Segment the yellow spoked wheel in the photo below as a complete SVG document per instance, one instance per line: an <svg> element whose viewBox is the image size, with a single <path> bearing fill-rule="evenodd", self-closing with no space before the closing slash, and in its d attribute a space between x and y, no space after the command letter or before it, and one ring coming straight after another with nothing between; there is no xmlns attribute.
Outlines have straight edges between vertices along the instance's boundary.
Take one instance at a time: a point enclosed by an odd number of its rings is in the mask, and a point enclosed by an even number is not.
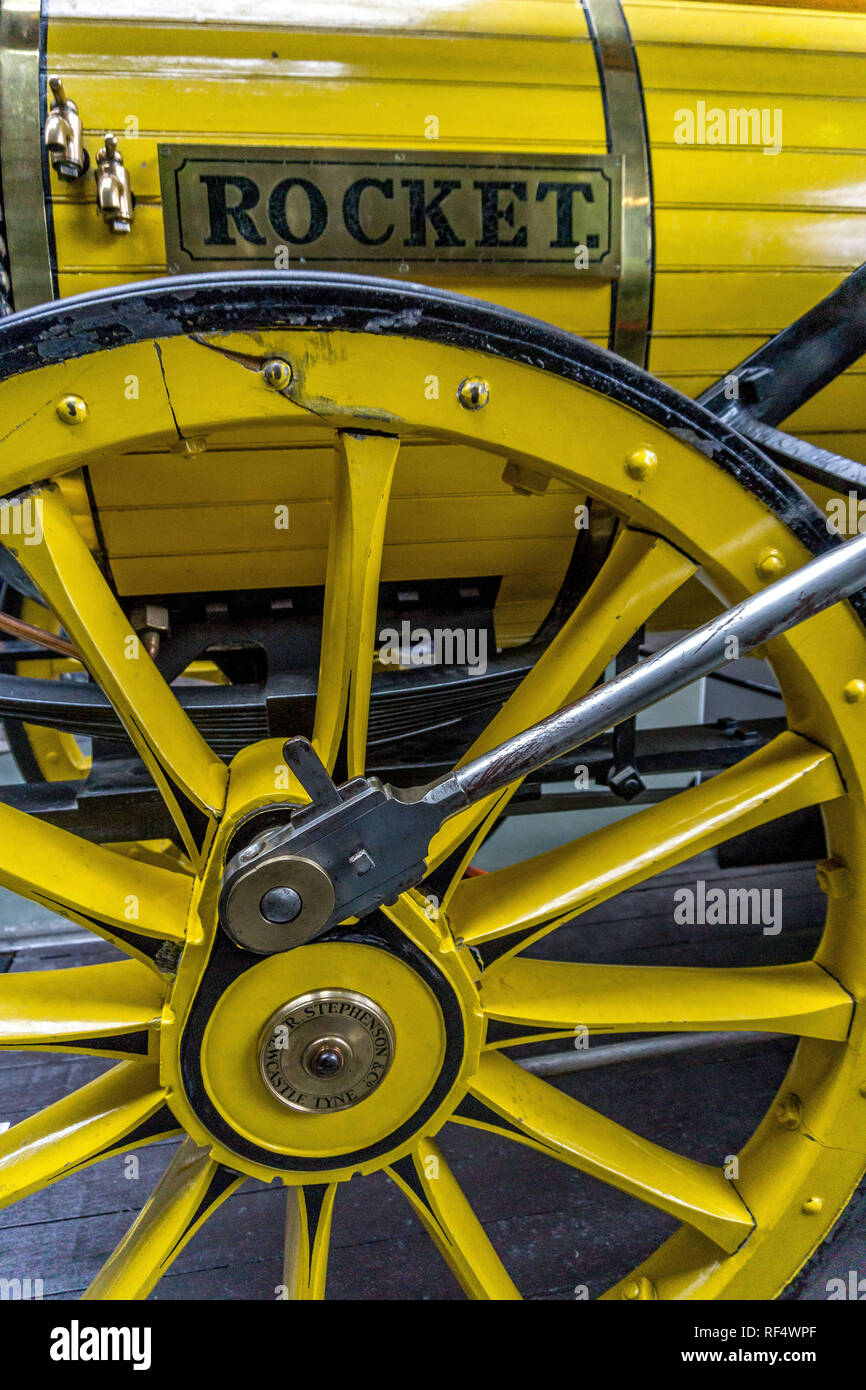
<svg viewBox="0 0 866 1390"><path fill-rule="evenodd" d="M254 742L227 765L211 751L139 643L54 481L97 455L133 468L136 449L206 438L217 476L219 439L324 425L334 433L335 463L314 745L329 768L342 756L350 777L364 772L379 583L389 504L407 447L422 437L470 445L597 499L619 519L614 545L574 611L466 756L493 746L591 687L632 634L694 577L730 604L832 543L796 487L692 403L597 349L504 311L408 286L335 277L254 275L171 281L66 302L0 323L0 408L9 425L0 444L0 485L6 495L22 489L42 507L42 543L13 546L17 558L111 702L164 798L193 872L118 854L5 806L0 807L0 880L5 886L86 926L120 948L125 961L0 978L0 1041L2 1047L78 1051L117 1061L104 1075L0 1135L0 1201L10 1203L107 1156L172 1134L186 1136L141 1214L89 1288L90 1298L144 1297L210 1214L249 1176L285 1182L289 1198L285 1287L292 1298L323 1297L333 1205L365 1190L347 1179L384 1169L410 1203L470 1297L517 1298L515 1286L436 1143L443 1126L475 1125L587 1172L682 1222L670 1239L605 1298L773 1298L832 1228L866 1165L864 815L866 634L854 606L842 603L773 642L770 654L785 698L789 730L724 773L572 843L478 878L463 872L515 788L451 819L432 843L428 880L389 907L275 955L241 949L219 926L226 857L255 851L259 830L308 798L283 763L281 739ZM765 968L588 965L533 957L532 945L592 906L730 837L797 809L820 805L825 823L827 922L815 959ZM509 1059L508 1045L573 1034L580 1026L592 1033L743 1030L790 1034L800 1041L776 1102L728 1171L667 1150L570 1097ZM272 884L273 922L290 921L291 908ZM87 405L71 424L57 406L72 395ZM135 401L122 392L130 374L141 384Z"/></svg>

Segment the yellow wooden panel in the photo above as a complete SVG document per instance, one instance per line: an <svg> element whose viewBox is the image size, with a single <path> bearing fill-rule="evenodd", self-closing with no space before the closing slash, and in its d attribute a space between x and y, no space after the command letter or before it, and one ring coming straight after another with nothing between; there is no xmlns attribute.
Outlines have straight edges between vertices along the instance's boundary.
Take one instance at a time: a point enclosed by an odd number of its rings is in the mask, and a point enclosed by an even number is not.
<svg viewBox="0 0 866 1390"><path fill-rule="evenodd" d="M706 271L694 270L679 272L660 270L655 280L654 331L772 336L834 290L845 277L846 271L783 271L752 269L730 272L711 269Z"/></svg>
<svg viewBox="0 0 866 1390"><path fill-rule="evenodd" d="M131 277L123 272L84 271L78 272L61 269L58 275L58 291L61 298L88 293L129 283Z"/></svg>
<svg viewBox="0 0 866 1390"><path fill-rule="evenodd" d="M316 424L309 428L322 434L321 447L311 448L307 443L294 441L287 435L282 448L213 449L184 459L173 453L137 453L116 460L96 459L90 466L91 485L99 510L163 505L167 495L179 505L228 503L295 498L327 498L332 490L331 462L334 450L333 431ZM509 485L502 482L503 458L465 445L404 442L400 450L392 497L426 499L436 496L493 496L520 502ZM567 484L553 480L543 500L558 495L576 496Z"/></svg>
<svg viewBox="0 0 866 1390"><path fill-rule="evenodd" d="M719 93L738 93L737 105L741 104L741 96L761 97L763 105L774 106L776 94L800 93L804 95L858 98L863 93L862 52L866 50L861 24L860 50L851 54L815 53L782 53L764 50L727 50L708 45L702 47L683 44L636 44L645 89L693 93L695 99L710 98L715 105ZM811 45L811 32L806 42ZM745 30L748 21L741 21Z"/></svg>
<svg viewBox="0 0 866 1390"><path fill-rule="evenodd" d="M120 594L200 591L211 589L290 587L323 584L325 571L325 549L308 551L235 552L188 557L150 557L112 561L112 571ZM418 540L414 545L386 548L382 577L384 581L502 574L503 546L500 540L443 546L435 542ZM534 573L539 561L538 541L515 539L507 544L507 561L511 574ZM573 537L545 545L544 564L559 562L564 570L573 549Z"/></svg>
<svg viewBox="0 0 866 1390"><path fill-rule="evenodd" d="M657 263L660 269L678 268L731 269L741 265L759 268L804 268L852 270L861 263L866 245L866 213L819 213L720 209L708 216L705 209L660 209L656 215Z"/></svg>
<svg viewBox="0 0 866 1390"><path fill-rule="evenodd" d="M100 218L94 202L72 203L51 199L59 268L119 272L127 279L141 279L165 271L166 259L161 205L138 202L133 229L128 235L115 235Z"/></svg>
<svg viewBox="0 0 866 1390"><path fill-rule="evenodd" d="M80 43L66 51L58 42L55 26L49 25L49 53L64 64L64 74L94 106L80 110L85 123L97 126L111 111L117 96L111 87L128 92L141 83L142 107L137 113L141 128L163 129L168 114L153 104L155 78L164 82L167 77L177 85L180 107L192 107L196 98L210 114L227 115L216 85L221 79L229 91L240 82L247 83L251 115L264 130L272 126L276 112L266 110L265 99L283 102L297 87L310 94L318 108L321 92L344 97L348 78L353 84L406 87L413 82L422 90L431 85L464 83L474 89L494 86L599 87L592 42L526 37L516 45L512 38L485 37L466 44L438 36L389 36L294 34L286 46L275 31L258 54L213 52L214 38L201 30L185 31L182 44L175 35L175 53L160 54L158 41L146 54L137 55L115 37L112 51L102 45L103 30L90 51ZM222 41L224 51L235 36L223 30ZM155 127L146 120L147 111L154 111L158 117ZM248 120L248 113L230 111L233 119Z"/></svg>
<svg viewBox="0 0 866 1390"><path fill-rule="evenodd" d="M715 379L752 353L767 340L762 336L711 335L703 336L662 334L657 331L653 335L650 354L650 371L669 379L678 374L706 374Z"/></svg>
<svg viewBox="0 0 866 1390"><path fill-rule="evenodd" d="M100 522L112 561L131 556L223 553L232 549L289 551L319 546L326 548L330 507L327 501L295 500L288 492L284 503L240 503L232 501L218 507L201 503L121 509L100 509ZM566 537L573 545L575 537L573 505L569 497L526 497L513 494L507 497L481 497L466 499L467 505L456 505L452 497L426 498L423 502L423 536L444 545L501 539L506 550L511 541L534 538L546 541ZM418 498L394 498L388 511L385 546L413 545L419 537ZM288 506L288 526L277 525L284 520L283 506Z"/></svg>
<svg viewBox="0 0 866 1390"><path fill-rule="evenodd" d="M699 207L703 209L738 207L754 209L849 210L866 211L866 153L839 154L791 152L786 144L779 156L765 155L761 149L738 147L719 149L698 145L653 148L653 179L656 211L677 207ZM866 143L866 114L861 107L860 117Z"/></svg>
<svg viewBox="0 0 866 1390"><path fill-rule="evenodd" d="M432 144L458 149L530 150L534 152L605 149L604 123L597 89L495 86L487 89L440 81L436 87L415 82L330 84L320 83L265 84L267 100L253 100L258 83L223 80L197 84L184 101L168 77L130 80L128 86L115 78L89 76L67 79L85 121L84 141L93 160L107 128L117 132L137 195L152 196L160 193L155 145L210 142L226 145L261 144L429 149ZM425 143L425 123L431 114L439 120L440 139ZM130 115L140 123L138 139L123 135ZM515 101L522 103L520 124L515 123ZM68 185L59 192L73 197ZM80 194L92 199L90 187Z"/></svg>
<svg viewBox="0 0 866 1390"><path fill-rule="evenodd" d="M242 503L254 499L325 498L330 494L334 431L327 431L327 441L318 450L287 446L278 452L256 448L243 451L209 449L206 453L182 458L175 454L141 453L113 460L99 459L91 463L90 474L94 497L101 513L120 507L135 508L164 504L166 499L180 507L203 503Z"/></svg>
<svg viewBox="0 0 866 1390"><path fill-rule="evenodd" d="M149 0L136 8L146 19L138 20L126 0L102 0L89 6L72 0L53 0L49 30L52 42L61 52L90 51L124 54L185 53L193 40L201 52L218 56L271 56L275 49L291 53L301 39L318 38L323 45L336 36L342 45L359 43L371 34L377 43L391 42L402 34L430 32L475 37L487 35L529 38L539 35L567 39L587 36L585 16L572 0L485 0L468 6L451 0L425 0L424 5L402 5L389 9L379 5L358 4L356 0L331 0L325 7L320 0L293 0L290 7L280 0L262 0L246 10L230 0L197 0L194 21L184 21L175 0Z"/></svg>
<svg viewBox="0 0 866 1390"><path fill-rule="evenodd" d="M788 57L807 47L823 57L838 53L855 54L866 50L866 17L855 14L806 14L774 6L752 8L746 13L735 3L684 4L679 0L626 0L625 9L633 40L640 44L716 45L723 48L754 50L758 61L765 54L777 52Z"/></svg>

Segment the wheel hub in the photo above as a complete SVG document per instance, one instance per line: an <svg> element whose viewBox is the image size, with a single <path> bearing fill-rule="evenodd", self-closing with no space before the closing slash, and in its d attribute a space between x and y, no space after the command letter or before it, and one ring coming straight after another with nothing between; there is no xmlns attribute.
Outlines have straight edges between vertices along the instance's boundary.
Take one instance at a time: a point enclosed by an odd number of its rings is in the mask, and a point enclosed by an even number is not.
<svg viewBox="0 0 866 1390"><path fill-rule="evenodd" d="M352 990L323 988L303 994L282 1006L267 1024L259 1053L262 1077L272 1093L287 1106L300 1111L327 1111L345 1109L363 1102L380 1085L392 1063L395 1047L393 1025L384 1010L367 997Z"/></svg>

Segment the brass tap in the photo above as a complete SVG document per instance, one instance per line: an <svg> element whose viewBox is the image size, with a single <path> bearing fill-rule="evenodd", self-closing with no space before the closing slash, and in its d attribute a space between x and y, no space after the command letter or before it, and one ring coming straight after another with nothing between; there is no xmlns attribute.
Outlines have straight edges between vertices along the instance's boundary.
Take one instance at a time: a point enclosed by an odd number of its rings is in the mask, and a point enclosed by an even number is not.
<svg viewBox="0 0 866 1390"><path fill-rule="evenodd" d="M129 173L124 164L123 157L117 146L117 138L109 131L105 136L104 148L100 149L97 155L97 167L94 172L97 186L97 207L112 232L122 234L130 231L134 215L134 200L131 188Z"/></svg>
<svg viewBox="0 0 866 1390"><path fill-rule="evenodd" d="M89 156L82 143L82 125L76 103L66 97L63 81L60 77L51 77L49 83L54 99L45 122L44 131L44 144L49 153L52 166L61 180L72 182L83 176L89 167Z"/></svg>

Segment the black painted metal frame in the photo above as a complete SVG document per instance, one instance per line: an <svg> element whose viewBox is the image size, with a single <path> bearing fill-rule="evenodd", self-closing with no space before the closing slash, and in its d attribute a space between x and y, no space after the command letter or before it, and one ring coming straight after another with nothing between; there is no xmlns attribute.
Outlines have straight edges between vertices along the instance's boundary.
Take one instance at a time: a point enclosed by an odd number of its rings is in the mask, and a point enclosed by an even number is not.
<svg viewBox="0 0 866 1390"><path fill-rule="evenodd" d="M748 438L777 463L823 485L847 491L851 487L866 497L866 466L813 445L780 430L778 426L866 353L866 262L830 294L718 380L698 398L701 404Z"/></svg>

